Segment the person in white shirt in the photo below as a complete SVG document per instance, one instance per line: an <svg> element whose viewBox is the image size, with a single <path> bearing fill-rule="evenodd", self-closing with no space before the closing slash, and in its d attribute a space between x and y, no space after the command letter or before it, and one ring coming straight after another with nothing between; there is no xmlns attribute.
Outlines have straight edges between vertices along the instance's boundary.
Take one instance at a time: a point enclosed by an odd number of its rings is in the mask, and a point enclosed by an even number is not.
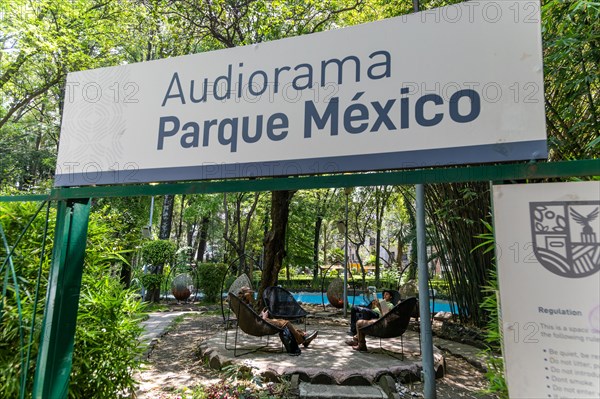
<svg viewBox="0 0 600 399"><path fill-rule="evenodd" d="M358 320L356 324L357 334L352 341L348 341L347 344L352 345L353 350L362 351L367 351L366 341L366 337L361 328L367 326L376 322L378 320ZM376 306L380 309L382 316L388 313L394 306L391 301L392 299L392 293L388 291L384 291L384 300L378 302L380 306Z"/></svg>
<svg viewBox="0 0 600 399"><path fill-rule="evenodd" d="M351 319L349 335L356 336L357 330L357 322L360 320L375 320L389 312L394 306L392 302L393 295L391 291L384 289L382 294L383 298L381 301L375 299L370 303L369 307L359 306L353 306L351 310ZM355 346L357 342L355 339L346 342L354 342Z"/></svg>

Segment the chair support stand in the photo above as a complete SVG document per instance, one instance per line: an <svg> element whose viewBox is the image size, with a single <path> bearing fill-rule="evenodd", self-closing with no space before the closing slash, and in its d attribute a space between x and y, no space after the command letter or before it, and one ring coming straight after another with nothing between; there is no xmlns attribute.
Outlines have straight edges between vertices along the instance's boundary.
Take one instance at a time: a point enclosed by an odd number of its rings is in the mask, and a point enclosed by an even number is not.
<svg viewBox="0 0 600 399"><path fill-rule="evenodd" d="M382 346L382 338L379 338L380 350L385 354L391 357L402 361L404 360L403 347L403 340L402 336L400 336L401 344L401 353L399 358L397 352L387 349Z"/></svg>
<svg viewBox="0 0 600 399"><path fill-rule="evenodd" d="M251 307L244 303L237 297L229 292L229 312L226 320L225 337L224 345L226 350L233 350L235 358L241 356L258 351L269 346L269 336L278 334L283 330L263 320ZM267 340L266 344L258 347L250 348L238 348L238 335L240 329L249 336L260 337L262 342L262 337L267 336ZM232 311L237 316L234 343L234 348L228 347L228 340L230 316ZM238 353L239 350L243 350L243 353Z"/></svg>
<svg viewBox="0 0 600 399"><path fill-rule="evenodd" d="M256 352L269 346L269 336L267 336L266 344L252 349L248 348L239 348L237 344L238 342L238 334L239 328L236 324L236 328L234 342L234 347L232 348L227 346L228 330L225 330L225 349L234 351L234 357L238 357L246 355L252 353ZM238 350L243 350L246 351L242 353L238 353ZM259 338L262 340L262 337Z"/></svg>

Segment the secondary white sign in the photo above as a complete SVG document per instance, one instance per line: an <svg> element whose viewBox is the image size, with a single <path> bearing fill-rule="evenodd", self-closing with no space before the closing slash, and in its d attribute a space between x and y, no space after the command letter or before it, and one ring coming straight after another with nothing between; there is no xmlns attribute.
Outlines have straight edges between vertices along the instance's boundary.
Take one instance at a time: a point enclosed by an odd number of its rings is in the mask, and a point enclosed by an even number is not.
<svg viewBox="0 0 600 399"><path fill-rule="evenodd" d="M291 175L410 168L427 166L537 159L547 157L544 108L539 1L485 1L474 1L357 26L254 45L149 62L72 73L68 74L55 184L59 186Z"/></svg>
<svg viewBox="0 0 600 399"><path fill-rule="evenodd" d="M494 186L494 221L497 252L506 375L510 398L599 398L600 392L600 182L558 183Z"/></svg>

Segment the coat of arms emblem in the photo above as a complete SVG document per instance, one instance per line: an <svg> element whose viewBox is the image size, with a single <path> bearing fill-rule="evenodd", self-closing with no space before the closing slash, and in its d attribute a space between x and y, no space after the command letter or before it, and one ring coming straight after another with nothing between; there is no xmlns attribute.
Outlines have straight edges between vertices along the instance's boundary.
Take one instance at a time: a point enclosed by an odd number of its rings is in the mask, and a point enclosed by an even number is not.
<svg viewBox="0 0 600 399"><path fill-rule="evenodd" d="M598 219L600 207L600 201L560 201L556 202L530 202L530 218L534 253L538 261L549 271L559 276L571 278L579 278L591 275L600 270L600 243L598 239L600 232L600 220Z"/></svg>

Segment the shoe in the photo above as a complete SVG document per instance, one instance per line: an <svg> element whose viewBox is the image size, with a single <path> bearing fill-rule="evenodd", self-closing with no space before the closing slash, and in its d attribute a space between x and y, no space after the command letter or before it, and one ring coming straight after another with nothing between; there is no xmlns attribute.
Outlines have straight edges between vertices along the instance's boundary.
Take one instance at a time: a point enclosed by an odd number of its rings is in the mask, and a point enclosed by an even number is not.
<svg viewBox="0 0 600 399"><path fill-rule="evenodd" d="M302 344L306 349L315 337L316 338L318 334L318 331L314 331L313 333L305 335L305 338L303 343Z"/></svg>
<svg viewBox="0 0 600 399"><path fill-rule="evenodd" d="M352 349L358 351L363 352L367 352L368 350L366 345L362 345L358 344L360 345L352 346Z"/></svg>
<svg viewBox="0 0 600 399"><path fill-rule="evenodd" d="M356 346L358 345L358 341L357 339L353 339L351 340L347 340L345 341L346 345L352 346Z"/></svg>

